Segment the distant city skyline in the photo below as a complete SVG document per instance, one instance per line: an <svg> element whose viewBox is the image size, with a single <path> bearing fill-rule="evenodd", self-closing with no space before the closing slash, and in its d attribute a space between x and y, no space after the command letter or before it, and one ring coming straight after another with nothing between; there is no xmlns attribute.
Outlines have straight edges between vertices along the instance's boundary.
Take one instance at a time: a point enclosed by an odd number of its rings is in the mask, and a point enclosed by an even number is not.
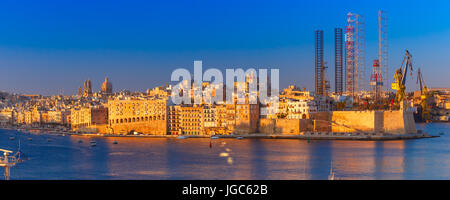
<svg viewBox="0 0 450 200"><path fill-rule="evenodd" d="M389 12L389 82L392 82L393 71L400 66L406 48L413 55L414 74L420 67L428 87L450 87L450 82L448 78L450 58L446 55L450 50L450 13L446 11L450 6L449 1L370 1L303 1L299 2L283 1L185 1L163 2L129 1L57 1L4 1L0 2L0 15L2 19L0 29L0 91L28 94L53 94L76 95L84 80L91 79L93 92L99 91L106 76L114 87L114 91L126 90L141 91L170 82L170 75L175 68L193 69L193 60L202 60L204 68L275 68L280 69L280 89L292 84L314 91L314 30L324 30L324 59L328 66L327 75L334 92L334 28L343 28L346 23L346 13L353 12L365 16L366 49L365 63L367 78L371 71L372 60L377 58L377 11L382 10ZM415 79L408 77L408 90L418 90Z"/></svg>

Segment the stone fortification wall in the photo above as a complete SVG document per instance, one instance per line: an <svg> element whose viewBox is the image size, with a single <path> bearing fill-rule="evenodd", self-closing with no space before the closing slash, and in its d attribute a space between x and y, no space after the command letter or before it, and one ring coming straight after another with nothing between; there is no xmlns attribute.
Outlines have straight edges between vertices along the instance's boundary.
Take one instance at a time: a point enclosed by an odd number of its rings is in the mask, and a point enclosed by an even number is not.
<svg viewBox="0 0 450 200"><path fill-rule="evenodd" d="M267 134L297 134L308 131L317 132L358 132L379 133L402 134L406 134L417 133L412 112L405 112L396 110L398 111L342 111L326 112L310 113L310 119L261 119L260 121L259 132Z"/></svg>

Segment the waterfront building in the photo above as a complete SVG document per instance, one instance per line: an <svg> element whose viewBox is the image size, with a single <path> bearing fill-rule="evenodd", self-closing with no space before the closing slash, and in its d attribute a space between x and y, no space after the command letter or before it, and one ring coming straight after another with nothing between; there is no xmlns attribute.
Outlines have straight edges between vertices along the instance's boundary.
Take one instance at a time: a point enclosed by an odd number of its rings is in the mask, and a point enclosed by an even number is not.
<svg viewBox="0 0 450 200"><path fill-rule="evenodd" d="M180 135L181 133L180 119L181 111L181 106L177 105L172 105L174 106L168 106L168 121L167 119L168 127L168 135Z"/></svg>
<svg viewBox="0 0 450 200"><path fill-rule="evenodd" d="M17 112L17 116L16 121L17 119L17 124L20 125L25 124L25 115L23 111L19 112L21 111Z"/></svg>
<svg viewBox="0 0 450 200"><path fill-rule="evenodd" d="M45 114L43 119L43 116L43 110L37 107L33 107L35 108L31 111L31 122L28 124L30 124L34 127L39 127L43 122L44 121L42 120L46 117Z"/></svg>
<svg viewBox="0 0 450 200"><path fill-rule="evenodd" d="M287 107L286 118L289 119L305 119L309 118L309 113L313 112L317 112L317 106L315 102L316 101L304 100L296 100L288 99L286 102L286 109Z"/></svg>
<svg viewBox="0 0 450 200"><path fill-rule="evenodd" d="M257 131L258 122L260 113L259 112L259 104L237 104L236 107L236 120L235 131L233 132L245 134L253 133Z"/></svg>
<svg viewBox="0 0 450 200"><path fill-rule="evenodd" d="M217 126L220 127L226 127L226 121L225 123L226 113L226 108L225 104L218 104L220 105L215 105L216 113L216 118Z"/></svg>
<svg viewBox="0 0 450 200"><path fill-rule="evenodd" d="M226 126L227 132L232 133L242 134L246 134L253 133L257 131L258 122L260 113L259 114L260 109L259 104L225 104L226 112L224 122Z"/></svg>
<svg viewBox="0 0 450 200"><path fill-rule="evenodd" d="M203 127L207 128L216 127L218 127L217 126L216 107L214 105L210 104L204 104L202 107L202 112L203 124L204 122Z"/></svg>
<svg viewBox="0 0 450 200"><path fill-rule="evenodd" d="M71 126L73 130L77 130L89 132L101 132L105 130L106 125L108 121L108 108L101 106L92 106L90 107L85 107L72 109L70 112L70 120Z"/></svg>
<svg viewBox="0 0 450 200"><path fill-rule="evenodd" d="M222 130L219 126L218 122L217 111L216 105L212 104L204 104L202 107L202 113L203 125L204 131L206 135L212 135L219 134L223 131Z"/></svg>
<svg viewBox="0 0 450 200"><path fill-rule="evenodd" d="M25 111L24 112L24 124L29 125L31 125L33 121L33 112L32 112L28 110L27 110Z"/></svg>
<svg viewBox="0 0 450 200"><path fill-rule="evenodd" d="M203 128L204 128L203 119L203 111L202 107L195 104L193 105L187 105L181 106L180 124L181 132L184 135L204 135Z"/></svg>
<svg viewBox="0 0 450 200"><path fill-rule="evenodd" d="M278 118L302 119L304 113L308 119L309 117L308 113L315 112L323 112L330 111L331 107L330 104L331 98L324 96L320 95L316 95L315 93L305 90L301 90L297 87L292 85L286 88L280 93L280 97Z"/></svg>
<svg viewBox="0 0 450 200"><path fill-rule="evenodd" d="M53 124L66 125L68 124L67 117L69 114L70 116L70 111L68 110L51 110L47 111L48 118L47 123Z"/></svg>
<svg viewBox="0 0 450 200"><path fill-rule="evenodd" d="M0 126L6 126L14 124L15 118L15 111L12 109L3 109L5 110L0 110Z"/></svg>
<svg viewBox="0 0 450 200"><path fill-rule="evenodd" d="M108 101L109 115L108 132L115 134L127 134L135 132L152 135L167 135L167 100L163 99L153 99L131 98L128 99L115 99Z"/></svg>
<svg viewBox="0 0 450 200"><path fill-rule="evenodd" d="M39 126L43 124L45 124L49 123L49 119L48 112L44 110L45 111L42 111L40 112L41 116L40 122Z"/></svg>

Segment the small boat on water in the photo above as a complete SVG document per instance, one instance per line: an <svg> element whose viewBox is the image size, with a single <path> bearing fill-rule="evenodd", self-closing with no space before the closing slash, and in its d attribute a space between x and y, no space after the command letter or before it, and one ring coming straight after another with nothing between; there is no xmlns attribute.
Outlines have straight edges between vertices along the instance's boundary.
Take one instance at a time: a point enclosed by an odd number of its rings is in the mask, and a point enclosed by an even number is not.
<svg viewBox="0 0 450 200"><path fill-rule="evenodd" d="M187 139L189 137L185 136L178 136L177 139Z"/></svg>
<svg viewBox="0 0 450 200"><path fill-rule="evenodd" d="M211 139L219 139L219 137L217 136L211 136Z"/></svg>
<svg viewBox="0 0 450 200"><path fill-rule="evenodd" d="M8 138L11 140L14 140L16 138L12 136Z"/></svg>
<svg viewBox="0 0 450 200"><path fill-rule="evenodd" d="M240 139L244 139L244 138L240 136L235 139L237 139L242 140Z"/></svg>
<svg viewBox="0 0 450 200"><path fill-rule="evenodd" d="M228 157L229 155L229 153L223 152L219 154L219 157Z"/></svg>
<svg viewBox="0 0 450 200"><path fill-rule="evenodd" d="M96 142L94 141L92 141L90 142L91 146L96 146Z"/></svg>
<svg viewBox="0 0 450 200"><path fill-rule="evenodd" d="M113 144L118 144L118 142L117 141L113 141Z"/></svg>

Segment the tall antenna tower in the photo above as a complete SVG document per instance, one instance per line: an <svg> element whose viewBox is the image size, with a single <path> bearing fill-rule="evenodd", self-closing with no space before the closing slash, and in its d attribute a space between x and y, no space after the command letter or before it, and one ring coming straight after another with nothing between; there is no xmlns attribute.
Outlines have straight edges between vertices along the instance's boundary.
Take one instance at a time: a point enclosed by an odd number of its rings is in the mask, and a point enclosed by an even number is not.
<svg viewBox="0 0 450 200"><path fill-rule="evenodd" d="M383 85L382 89L385 91L389 91L389 87L388 70L388 19L387 12L383 11L379 10L381 11L378 11L378 58L382 75L384 77L383 81Z"/></svg>
<svg viewBox="0 0 450 200"><path fill-rule="evenodd" d="M365 62L365 21L363 16L356 14L355 19L356 19L355 24L355 49L356 61L357 79L357 88L356 92L363 91L367 90L366 89L366 84L365 77L366 79Z"/></svg>
<svg viewBox="0 0 450 200"><path fill-rule="evenodd" d="M364 53L365 45L364 40L365 42L364 31L365 33L364 21L364 17L360 15L349 12L347 15L347 26L345 26L345 78L346 92L350 94L355 98L358 92L365 89L365 58Z"/></svg>
<svg viewBox="0 0 450 200"><path fill-rule="evenodd" d="M324 64L323 43L323 30L316 30L315 33L315 93L319 95L324 95L324 68Z"/></svg>
<svg viewBox="0 0 450 200"><path fill-rule="evenodd" d="M342 95L343 89L343 41L343 29L341 28L335 28L335 78L335 93L339 95Z"/></svg>
<svg viewBox="0 0 450 200"><path fill-rule="evenodd" d="M354 37L355 31L354 20L351 13L350 12L347 16L347 26L345 26L345 84L346 92L351 94L353 97L354 91L354 79L355 57L355 53L354 48L355 50L355 44Z"/></svg>

